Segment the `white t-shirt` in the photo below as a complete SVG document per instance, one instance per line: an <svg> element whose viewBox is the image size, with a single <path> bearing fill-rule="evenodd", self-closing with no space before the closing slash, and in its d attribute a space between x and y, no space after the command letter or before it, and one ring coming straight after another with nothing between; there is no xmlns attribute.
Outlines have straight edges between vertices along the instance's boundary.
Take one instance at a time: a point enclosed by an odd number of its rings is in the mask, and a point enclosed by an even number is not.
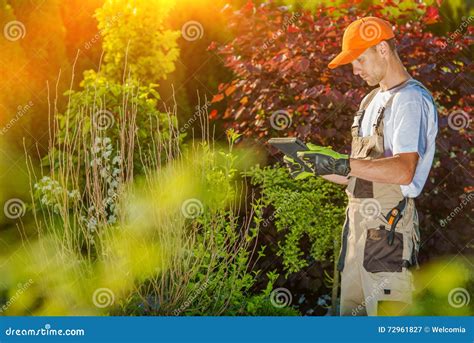
<svg viewBox="0 0 474 343"><path fill-rule="evenodd" d="M438 118L436 106L430 94L420 86L410 83L395 94L391 106L385 109L384 120L384 145L386 157L392 156L398 153L417 152L419 157L414 177L410 185L401 185L401 190L404 196L415 198L420 194L425 183L432 165L436 145L435 141L438 129ZM360 136L367 136L373 134L372 126L377 116L378 109L386 103L391 95L397 88L385 91L379 90L366 109L360 128Z"/></svg>

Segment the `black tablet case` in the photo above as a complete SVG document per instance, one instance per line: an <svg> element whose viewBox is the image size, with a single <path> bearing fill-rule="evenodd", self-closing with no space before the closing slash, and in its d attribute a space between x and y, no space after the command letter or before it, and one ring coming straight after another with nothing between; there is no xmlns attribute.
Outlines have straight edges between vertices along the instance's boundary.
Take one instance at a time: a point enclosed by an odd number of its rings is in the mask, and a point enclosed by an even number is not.
<svg viewBox="0 0 474 343"><path fill-rule="evenodd" d="M283 138L272 138L267 142L278 149L286 155L290 157L303 166L304 171L312 172L310 168L297 156L297 151L305 151L309 150L305 143L297 138L293 137L287 137Z"/></svg>

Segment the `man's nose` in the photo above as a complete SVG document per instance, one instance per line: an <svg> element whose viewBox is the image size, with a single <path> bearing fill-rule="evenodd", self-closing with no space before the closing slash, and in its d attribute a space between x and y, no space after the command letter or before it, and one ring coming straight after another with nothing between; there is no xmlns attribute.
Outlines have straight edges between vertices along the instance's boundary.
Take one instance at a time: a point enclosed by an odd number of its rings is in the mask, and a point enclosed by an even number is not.
<svg viewBox="0 0 474 343"><path fill-rule="evenodd" d="M358 75L359 75L361 71L360 70L360 69L353 66L353 74L357 76Z"/></svg>

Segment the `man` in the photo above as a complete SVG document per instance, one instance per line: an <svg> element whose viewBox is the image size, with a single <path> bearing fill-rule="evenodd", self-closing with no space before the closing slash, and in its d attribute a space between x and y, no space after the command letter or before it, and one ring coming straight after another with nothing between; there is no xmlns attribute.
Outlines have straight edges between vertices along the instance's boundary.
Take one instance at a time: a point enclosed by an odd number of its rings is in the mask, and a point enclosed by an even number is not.
<svg viewBox="0 0 474 343"><path fill-rule="evenodd" d="M392 27L387 21L374 17L366 17L355 21L348 26L343 35L342 52L329 63L330 69L351 63L354 74L359 76L370 86L380 85L362 100L360 108L356 114L351 128L352 142L350 159L322 146L299 154L315 173L333 182L347 185L348 204L342 236L342 244L338 266L341 273L341 298L340 315L369 315L402 313L411 301L413 285L410 267L417 264L416 257L419 245L418 217L415 207L414 200L421 192L430 170L435 150L435 140L437 132L437 111L429 91L419 82L411 78L397 54Z"/></svg>

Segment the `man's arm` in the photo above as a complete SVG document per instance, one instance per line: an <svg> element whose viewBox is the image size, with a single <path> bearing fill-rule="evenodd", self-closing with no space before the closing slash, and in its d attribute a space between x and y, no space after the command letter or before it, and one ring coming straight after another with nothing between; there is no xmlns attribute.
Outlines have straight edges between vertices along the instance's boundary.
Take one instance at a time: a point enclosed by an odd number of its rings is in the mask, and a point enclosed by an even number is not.
<svg viewBox="0 0 474 343"><path fill-rule="evenodd" d="M349 180L347 177L335 174L330 174L332 175L322 175L321 177L327 180L338 184L347 185L349 181Z"/></svg>
<svg viewBox="0 0 474 343"><path fill-rule="evenodd" d="M350 165L351 171L349 175L361 178L370 181L382 183L389 183L394 184L407 185L412 182L415 172L419 156L417 152L411 152L409 153L400 153L393 156L379 159L367 160L350 159Z"/></svg>
<svg viewBox="0 0 474 343"><path fill-rule="evenodd" d="M366 180L375 182L392 184L407 185L412 182L416 169L419 157L419 152L414 152L398 153L391 157L369 160L350 159L329 149L322 148L317 151L303 152L299 153L301 158L310 165L316 175L322 176L329 181L341 184L347 184L346 176L354 176Z"/></svg>

